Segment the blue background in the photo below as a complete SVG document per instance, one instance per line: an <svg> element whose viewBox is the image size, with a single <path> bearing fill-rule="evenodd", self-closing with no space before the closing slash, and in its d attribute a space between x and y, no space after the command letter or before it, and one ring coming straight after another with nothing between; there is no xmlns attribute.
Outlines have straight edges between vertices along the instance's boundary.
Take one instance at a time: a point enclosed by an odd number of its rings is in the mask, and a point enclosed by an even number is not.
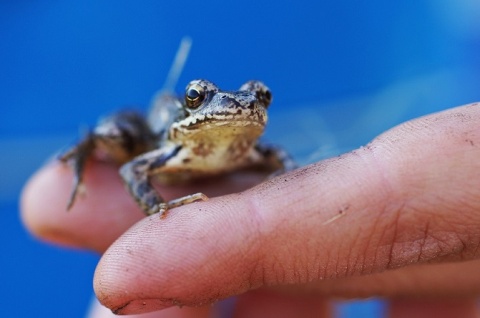
<svg viewBox="0 0 480 318"><path fill-rule="evenodd" d="M178 86L179 91L193 78L208 78L225 89L235 89L248 79L262 79L274 92L274 103L270 109L271 122L266 135L268 139L286 146L302 164L338 154L366 143L377 134L407 119L450 107L480 100L479 80L480 70L480 6L478 1L459 0L354 1L269 1L247 0L227 4L223 1L81 1L0 1L0 195L1 229L0 295L3 316L16 317L84 316L92 293L91 280L97 257L85 252L63 250L36 242L21 226L18 215L18 196L25 181L51 154L76 138L80 127L94 124L98 116L128 105L136 105L146 110L153 93L161 87L181 38L186 35L193 37L193 48ZM384 305L375 301L344 305L338 310L342 316L380 316Z"/></svg>

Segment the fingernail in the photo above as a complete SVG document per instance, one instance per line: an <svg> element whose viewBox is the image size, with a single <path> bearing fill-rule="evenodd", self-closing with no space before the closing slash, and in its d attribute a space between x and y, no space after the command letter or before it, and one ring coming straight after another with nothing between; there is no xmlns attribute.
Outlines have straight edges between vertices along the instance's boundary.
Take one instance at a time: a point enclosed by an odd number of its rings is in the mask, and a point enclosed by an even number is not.
<svg viewBox="0 0 480 318"><path fill-rule="evenodd" d="M163 309L170 307L175 305L175 301L170 300L170 301L163 300L159 299L141 299L137 300L133 300L119 307L112 309L112 313L119 315L119 314L123 315L138 314L146 313Z"/></svg>

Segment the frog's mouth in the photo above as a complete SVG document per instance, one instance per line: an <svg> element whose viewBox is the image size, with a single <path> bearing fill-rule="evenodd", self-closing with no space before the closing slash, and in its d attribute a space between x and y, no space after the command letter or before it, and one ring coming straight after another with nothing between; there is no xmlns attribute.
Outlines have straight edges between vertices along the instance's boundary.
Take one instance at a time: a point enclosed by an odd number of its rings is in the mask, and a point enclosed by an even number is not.
<svg viewBox="0 0 480 318"><path fill-rule="evenodd" d="M263 133L265 126L265 122L254 120L249 120L244 119L240 120L206 120L187 124L189 125L179 123L172 125L170 132L172 139L193 138L197 136L196 138L213 138L217 139L222 137L229 138L233 136L244 136L250 138L254 138L259 136Z"/></svg>
<svg viewBox="0 0 480 318"><path fill-rule="evenodd" d="M259 118L233 118L229 116L224 118L212 117L210 118L206 117L199 120L185 120L179 123L179 128L187 130L194 130L214 128L226 128L230 127L234 128L249 127L265 127L266 123L265 117L262 118L262 120Z"/></svg>

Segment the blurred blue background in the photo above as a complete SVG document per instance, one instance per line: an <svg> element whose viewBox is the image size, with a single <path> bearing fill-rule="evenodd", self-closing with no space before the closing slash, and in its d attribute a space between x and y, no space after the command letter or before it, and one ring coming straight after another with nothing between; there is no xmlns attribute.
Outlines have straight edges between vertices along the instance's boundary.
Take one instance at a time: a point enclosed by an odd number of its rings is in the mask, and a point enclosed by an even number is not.
<svg viewBox="0 0 480 318"><path fill-rule="evenodd" d="M262 79L274 92L274 103L270 111L271 119L266 138L286 146L302 164L335 155L366 143L377 134L407 119L454 106L480 100L479 80L480 72L480 2L476 0L384 1L270 1L244 0L236 3L219 1L92 1L6 1L0 1L0 181L1 240L0 295L3 317L84 316L92 293L91 280L97 257L85 252L63 250L36 242L21 226L18 215L18 196L27 178L53 153L76 138L80 127L94 124L98 116L128 105L136 105L146 110L152 96L162 85L181 38L186 35L193 37L193 47L178 86L179 93L189 80L200 77L210 79L225 89L235 89L248 79ZM384 307L379 301L344 304L338 309L341 317L380 317Z"/></svg>

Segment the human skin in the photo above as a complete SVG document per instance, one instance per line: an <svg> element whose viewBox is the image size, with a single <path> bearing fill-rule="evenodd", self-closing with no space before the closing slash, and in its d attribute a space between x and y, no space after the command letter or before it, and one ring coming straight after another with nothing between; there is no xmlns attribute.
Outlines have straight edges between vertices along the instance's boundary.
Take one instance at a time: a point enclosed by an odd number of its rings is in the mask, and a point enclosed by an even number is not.
<svg viewBox="0 0 480 318"><path fill-rule="evenodd" d="M304 167L250 188L261 178L251 172L213 180L200 188L212 199L170 210L164 219L156 215L144 217L123 188L115 166L90 161L85 174L86 195L78 200L71 212L64 212L73 176L69 168L56 163L49 164L32 177L22 194L22 217L27 228L41 239L63 245L91 249L103 254L95 273L94 288L99 301L117 314L134 314L153 312L146 317L209 317L216 307L159 310L178 305L190 307L208 304L237 295L233 317L302 317L330 316L329 304L332 299L380 296L390 300L388 315L392 317L477 317L475 298L480 291L479 251L480 231L480 104L476 103L451 109L407 122L384 133L367 145L349 153ZM159 188L166 197L171 198L198 191L199 183L183 187ZM109 317L108 311L95 310L91 317Z"/></svg>

